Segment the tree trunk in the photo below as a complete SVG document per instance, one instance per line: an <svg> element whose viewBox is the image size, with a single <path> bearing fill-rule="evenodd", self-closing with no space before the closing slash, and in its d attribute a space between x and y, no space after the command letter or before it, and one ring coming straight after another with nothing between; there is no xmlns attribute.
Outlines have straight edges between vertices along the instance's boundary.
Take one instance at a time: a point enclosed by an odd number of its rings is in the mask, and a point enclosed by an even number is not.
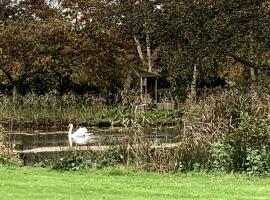
<svg viewBox="0 0 270 200"><path fill-rule="evenodd" d="M256 76L255 69L254 68L250 68L251 83L251 88L252 90L255 89L256 85L257 77Z"/></svg>
<svg viewBox="0 0 270 200"><path fill-rule="evenodd" d="M147 57L148 71L151 72L152 70L152 62L151 47L150 38L148 33L147 32L146 37L147 52Z"/></svg>
<svg viewBox="0 0 270 200"><path fill-rule="evenodd" d="M130 84L131 86L131 73L128 73L124 83L123 95L122 96L123 101L124 105L127 105L129 102Z"/></svg>
<svg viewBox="0 0 270 200"><path fill-rule="evenodd" d="M191 90L190 93L192 100L195 100L196 98L196 92L197 78L197 72L198 74L197 69L197 63L195 63L193 69L193 74L191 86Z"/></svg>
<svg viewBox="0 0 270 200"><path fill-rule="evenodd" d="M17 94L18 94L17 87L16 84L13 84L13 91L12 91L13 103L15 103L17 99ZM15 104L14 105L15 105Z"/></svg>
<svg viewBox="0 0 270 200"><path fill-rule="evenodd" d="M134 38L137 48L137 51L142 62L144 66L146 65L142 50L141 45L139 41L136 37L135 35Z"/></svg>

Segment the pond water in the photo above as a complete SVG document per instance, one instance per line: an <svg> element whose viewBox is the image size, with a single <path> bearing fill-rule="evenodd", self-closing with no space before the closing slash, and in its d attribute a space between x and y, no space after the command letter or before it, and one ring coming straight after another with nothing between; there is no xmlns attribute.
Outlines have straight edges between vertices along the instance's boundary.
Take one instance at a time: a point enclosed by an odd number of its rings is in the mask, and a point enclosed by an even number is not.
<svg viewBox="0 0 270 200"><path fill-rule="evenodd" d="M68 131L59 129L49 130L27 129L18 130L7 131L6 140L7 143L14 145L15 149L20 150L30 149L40 147L64 146L68 146ZM96 141L86 145L106 145L115 144L125 136L120 128L106 128L88 127L88 132L93 132L96 137ZM175 138L180 132L180 127L164 127L162 128L153 128L146 131L146 136L154 142L166 143L170 143L174 142Z"/></svg>

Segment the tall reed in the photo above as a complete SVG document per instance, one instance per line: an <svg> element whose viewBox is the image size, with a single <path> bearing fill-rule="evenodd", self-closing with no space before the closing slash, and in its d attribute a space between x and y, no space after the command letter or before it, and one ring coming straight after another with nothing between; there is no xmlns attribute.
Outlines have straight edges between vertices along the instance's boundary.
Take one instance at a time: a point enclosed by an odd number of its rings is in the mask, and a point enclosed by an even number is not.
<svg viewBox="0 0 270 200"><path fill-rule="evenodd" d="M7 125L11 123L11 121L18 125L22 124L23 125L47 125L58 125L65 124L70 122L74 123L78 123L88 125L98 125L98 123L104 121L104 120L108 121L110 119L106 119L105 113L111 110L112 114L117 108L110 106L105 105L103 97L102 99L94 95L76 95L72 94L60 95L54 92L43 95L29 94L23 96L19 94L15 100L10 96L4 95L0 95L0 120L2 123Z"/></svg>

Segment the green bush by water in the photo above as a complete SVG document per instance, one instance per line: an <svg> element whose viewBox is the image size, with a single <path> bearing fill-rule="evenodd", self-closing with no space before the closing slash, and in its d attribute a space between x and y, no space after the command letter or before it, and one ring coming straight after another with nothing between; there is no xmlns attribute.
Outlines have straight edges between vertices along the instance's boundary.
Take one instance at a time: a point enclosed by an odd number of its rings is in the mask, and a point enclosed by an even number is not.
<svg viewBox="0 0 270 200"><path fill-rule="evenodd" d="M65 156L61 156L53 162L50 163L52 169L59 170L72 171L76 171L83 170L91 168L101 169L107 167L114 167L120 164L121 163L120 149L115 147L113 147L105 151L96 152L92 151L83 152L77 152L76 150L68 152L67 151ZM45 165L46 167L46 163L42 163L44 167Z"/></svg>
<svg viewBox="0 0 270 200"><path fill-rule="evenodd" d="M263 175L270 172L270 132L270 117L269 115L257 117L258 116L252 116L247 113L242 113L240 116L238 125L236 127L230 128L224 133L222 138L218 139L222 143L221 147L221 151L219 152L219 156L225 155L226 159L222 159L222 167L224 167L230 171L243 171L251 175ZM214 146L214 150L218 148Z"/></svg>
<svg viewBox="0 0 270 200"><path fill-rule="evenodd" d="M256 93L252 91L248 92L244 92L237 89L227 91L223 91L215 95L211 95L188 107L189 109L184 116L184 133L189 136L188 143L203 144L202 152L206 152L203 159L208 162L206 170L214 170L230 172L242 172L251 175L264 175L270 172L269 168L270 164L269 160L270 150L270 117L269 113L270 109L270 96L268 92Z"/></svg>

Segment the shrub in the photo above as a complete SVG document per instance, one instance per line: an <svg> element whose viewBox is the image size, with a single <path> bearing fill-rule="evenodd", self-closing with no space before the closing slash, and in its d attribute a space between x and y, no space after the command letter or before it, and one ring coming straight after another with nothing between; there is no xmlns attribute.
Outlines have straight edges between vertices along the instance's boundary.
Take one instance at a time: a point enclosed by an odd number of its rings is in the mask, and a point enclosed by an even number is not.
<svg viewBox="0 0 270 200"><path fill-rule="evenodd" d="M254 149L248 148L247 151L247 155L245 165L247 174L250 175L264 175L268 173L270 168L270 153L264 145L262 148L258 149Z"/></svg>
<svg viewBox="0 0 270 200"><path fill-rule="evenodd" d="M267 166L270 164L267 156L270 152L269 146L270 144L270 115L261 116L261 117L252 116L247 113L243 113L240 115L239 124L235 127L231 127L224 133L223 142L231 146L233 150L231 157L235 171L245 171L249 173L256 174L264 174L263 170L269 170Z"/></svg>
<svg viewBox="0 0 270 200"><path fill-rule="evenodd" d="M201 165L202 167L208 159L208 169L227 171L245 172L252 175L264 174L269 171L270 121L269 109L270 107L270 97L268 92L257 93L253 91L243 91L239 89L233 89L231 90L225 90L214 93L207 96L197 102L188 102L186 105L186 110L183 117L184 129L184 135L188 135L189 140L184 142L187 144L195 144L200 151L205 153ZM193 149L189 156L190 160L196 155L196 150ZM183 137L178 140L183 143Z"/></svg>
<svg viewBox="0 0 270 200"><path fill-rule="evenodd" d="M18 155L14 153L12 147L5 145L4 140L4 129L0 124L0 165L20 165L21 163L21 162L18 157Z"/></svg>
<svg viewBox="0 0 270 200"><path fill-rule="evenodd" d="M72 152L66 152L66 155L61 157L54 162L52 166L52 169L61 170L72 171L76 171L83 170L91 168L102 168L106 167L115 166L120 163L119 158L119 153L118 155L119 148L111 148L105 151L95 152L90 151L84 152L70 151Z"/></svg>
<svg viewBox="0 0 270 200"><path fill-rule="evenodd" d="M77 155L72 153L71 155L68 155L59 159L52 167L54 169L59 170L76 171L89 168L93 166L93 161L90 159L85 159L84 157L80 156Z"/></svg>
<svg viewBox="0 0 270 200"><path fill-rule="evenodd" d="M111 148L103 152L98 152L96 155L96 164L95 164L97 168L99 168L110 167L115 166L121 162L120 155L120 151L119 147L111 147Z"/></svg>
<svg viewBox="0 0 270 200"><path fill-rule="evenodd" d="M232 165L232 161L231 157L233 149L232 148L229 144L224 144L219 141L211 144L210 155L211 153L210 166L213 170L228 172L233 170Z"/></svg>

